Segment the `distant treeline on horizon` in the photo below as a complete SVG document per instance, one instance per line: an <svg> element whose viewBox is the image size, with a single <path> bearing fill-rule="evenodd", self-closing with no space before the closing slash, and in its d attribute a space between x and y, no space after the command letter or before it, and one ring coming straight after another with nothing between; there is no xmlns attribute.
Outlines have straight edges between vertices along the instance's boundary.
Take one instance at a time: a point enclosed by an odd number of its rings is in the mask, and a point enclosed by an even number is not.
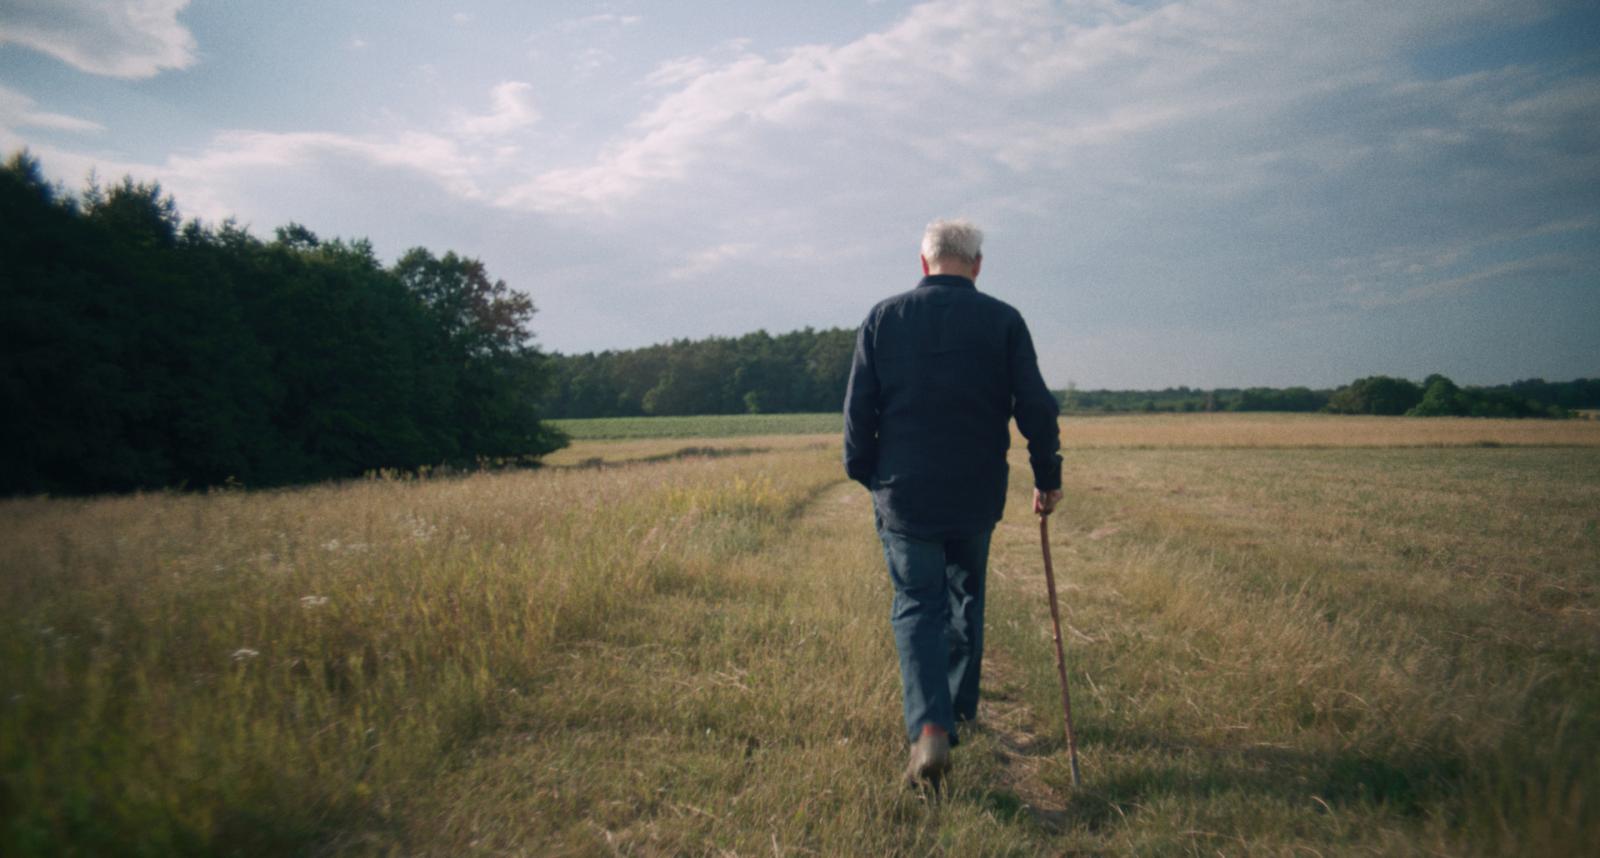
<svg viewBox="0 0 1600 858"><path fill-rule="evenodd" d="M1156 391L1067 389L1056 393L1068 413L1193 412L1222 411L1245 412L1316 412L1419 417L1450 416L1511 418L1535 417L1568 419L1578 410L1600 408L1600 378L1559 382L1531 379L1493 386L1460 386L1442 374L1433 374L1420 383L1381 375L1362 378L1336 389L1282 388L1229 388L1203 389L1179 387Z"/></svg>
<svg viewBox="0 0 1600 858"><path fill-rule="evenodd" d="M678 340L637 349L551 356L552 381L545 411L551 419L831 411L841 408L856 334L849 328L806 329L775 335L762 330L741 336ZM1533 379L1489 387L1459 386L1443 375L1431 375L1420 383L1382 375L1363 378L1336 389L1284 388L1169 388L1162 390L1056 390L1066 414L1228 411L1315 412L1384 415L1504 417L1570 417L1574 410L1600 408L1600 378L1555 382Z"/></svg>
<svg viewBox="0 0 1600 858"><path fill-rule="evenodd" d="M774 336L762 330L732 338L683 339L636 349L569 355L551 355L552 377L546 411L550 418L575 418L757 413L797 413L832 411L841 409L856 335L849 329L815 330L808 328Z"/></svg>

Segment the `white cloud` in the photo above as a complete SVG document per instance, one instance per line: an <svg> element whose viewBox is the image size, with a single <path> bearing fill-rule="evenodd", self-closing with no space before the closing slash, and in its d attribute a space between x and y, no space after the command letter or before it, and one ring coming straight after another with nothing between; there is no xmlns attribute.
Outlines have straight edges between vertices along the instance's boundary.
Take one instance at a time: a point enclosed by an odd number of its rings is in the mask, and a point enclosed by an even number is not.
<svg viewBox="0 0 1600 858"><path fill-rule="evenodd" d="M72 116L36 110L34 99L0 85L0 128L26 127L75 132L97 132L105 130L100 123Z"/></svg>
<svg viewBox="0 0 1600 858"><path fill-rule="evenodd" d="M82 176L93 170L101 174L157 179L178 197L186 213L214 220L235 214L248 192L264 176L311 173L342 160L410 174L463 201L489 202L483 187L492 186L507 163L515 163L520 148L505 142L508 136L538 121L540 113L532 106L530 84L509 80L492 87L488 114L462 115L439 130L406 130L391 134L355 134L317 131L287 132L236 130L218 132L199 151L169 155L162 163L142 164L35 145L38 154L58 172ZM37 111L28 97L0 86L0 142L12 149L25 143L12 129L31 126L80 131L102 130L96 122Z"/></svg>
<svg viewBox="0 0 1600 858"><path fill-rule="evenodd" d="M591 73L603 67L614 63L616 59L615 55L608 51L597 47L588 47L577 54L572 68L576 75L581 76Z"/></svg>
<svg viewBox="0 0 1600 858"><path fill-rule="evenodd" d="M1370 155L1372 140L1272 127L1276 153L1252 151L1271 117L1304 102L1355 93L1410 73L1398 57L1428 32L1501 11L1489 0L1444 4L1290 2L1244 11L1228 0L1143 4L1107 0L1064 7L1040 0L1003 3L938 0L916 6L893 26L840 45L809 45L766 56L740 51L731 59L687 55L661 63L641 81L646 88L669 90L586 162L545 170L504 193L504 204L553 211L618 211L654 187L690 182L737 162L782 172L784 165L751 153L789 134L828 140L846 151L880 151L885 144L910 148L929 168L984 182L997 165L1022 175L1093 170L1085 162L1117 164L1111 176L1152 189L1167 181L1192 192L1243 193L1290 164L1330 171L1349 169ZM1532 125L1536 117L1570 125L1575 115L1594 108L1595 89L1577 84L1520 104L1502 120ZM1459 127L1398 131L1412 145L1438 145L1463 139ZM1500 92L1493 105L1503 112L1513 93ZM1184 128L1202 132L1184 140Z"/></svg>
<svg viewBox="0 0 1600 858"><path fill-rule="evenodd" d="M272 171L307 167L326 159L349 158L366 164L413 173L465 200L484 198L476 177L482 172L482 157L463 150L460 142L434 133L408 132L393 138L371 138L323 132L280 133L236 131L219 134L205 151L193 156L174 156L156 170L199 215L215 218L231 214L226 199L217 191Z"/></svg>
<svg viewBox="0 0 1600 858"><path fill-rule="evenodd" d="M710 71L713 65L707 58L699 56L678 57L661 63L644 79L648 85L659 87L668 87L684 84Z"/></svg>
<svg viewBox="0 0 1600 858"><path fill-rule="evenodd" d="M1033 0L1004 4L940 0L916 7L893 27L839 46L806 45L771 57L741 52L732 60L717 62L706 56L681 57L659 65L644 81L648 86L674 88L632 124L629 133L607 145L591 165L551 170L506 195L508 202L555 208L609 208L658 183L684 180L692 167L739 148L763 127L792 129L826 121L830 132L868 140L879 132L917 138L914 127L959 116L948 139L920 141L923 154L934 160L960 160L976 154L1022 171L1042 163L1059 164L1075 146L1108 144L1240 101L1237 94L1217 95L1186 81L1194 56L1238 41L1204 4L1184 4L1191 14L1181 16L1110 2L1070 12ZM1260 80L1253 90L1278 97L1268 81ZM1051 102L1042 113L1033 102L1041 98Z"/></svg>
<svg viewBox="0 0 1600 858"><path fill-rule="evenodd" d="M0 7L0 43L15 43L53 56L86 73L125 78L146 78L165 69L182 69L194 64L196 44L191 32L177 20L178 13L189 4L186 0L7 0Z"/></svg>
<svg viewBox="0 0 1600 858"><path fill-rule="evenodd" d="M540 113L532 102L533 85L525 82L507 81L495 86L491 93L492 110L486 114L462 117L455 122L454 127L459 133L472 137L503 135L532 125L540 119Z"/></svg>
<svg viewBox="0 0 1600 858"><path fill-rule="evenodd" d="M521 148L506 142L540 118L532 103L530 83L506 80L491 89L489 113L461 115L438 130L407 130L391 134L355 134L317 131L291 132L233 130L216 133L199 151L173 154L160 163L140 164L114 158L87 156L48 147L34 147L48 164L69 175L85 175L92 169L103 175L129 175L160 180L178 198L187 214L214 220L233 215L263 176L311 175L341 161L398 171L437 187L453 198L492 205L485 187L494 187L508 165L516 165ZM35 111L31 99L0 86L0 141L13 148L23 142L8 129L26 126L62 128L68 130L100 130L100 125L83 120Z"/></svg>

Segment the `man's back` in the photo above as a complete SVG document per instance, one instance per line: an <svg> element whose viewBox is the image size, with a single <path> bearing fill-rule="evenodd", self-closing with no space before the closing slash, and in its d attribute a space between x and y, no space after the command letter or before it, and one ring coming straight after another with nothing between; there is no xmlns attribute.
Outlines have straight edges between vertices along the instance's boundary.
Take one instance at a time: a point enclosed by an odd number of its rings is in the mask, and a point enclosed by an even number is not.
<svg viewBox="0 0 1600 858"><path fill-rule="evenodd" d="M1037 483L1059 487L1057 404L1040 377L1031 338L1019 312L1003 302L978 291L967 277L934 274L914 289L877 304L860 329L846 402L846 467L849 474L872 490L878 513L887 529L925 537L970 533L992 527L1003 511L1007 479L1006 452L1010 444L1009 421L1014 414L1029 445Z"/></svg>
<svg viewBox="0 0 1600 858"><path fill-rule="evenodd" d="M951 749L959 743L958 724L976 719L980 692L987 562L993 529L1004 511L1010 418L1014 415L1028 442L1035 483L1034 510L1048 516L1060 499L1058 406L1041 378L1028 329L1015 309L976 290L974 281L982 268L982 231L966 220L935 220L924 232L920 253L924 278L917 288L877 303L859 330L845 403L844 459L847 473L872 491L880 541L894 593L890 615L900 662L903 714L910 751L904 779L913 786L939 788L951 765Z"/></svg>

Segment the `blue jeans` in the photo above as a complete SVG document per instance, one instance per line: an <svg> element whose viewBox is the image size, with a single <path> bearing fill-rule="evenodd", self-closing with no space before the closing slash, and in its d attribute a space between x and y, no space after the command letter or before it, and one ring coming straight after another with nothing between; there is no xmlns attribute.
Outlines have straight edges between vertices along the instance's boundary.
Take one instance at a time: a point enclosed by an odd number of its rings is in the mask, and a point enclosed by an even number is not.
<svg viewBox="0 0 1600 858"><path fill-rule="evenodd" d="M927 540L884 529L880 520L878 529L894 591L891 619L899 656L905 724L909 741L915 742L925 724L936 724L949 732L952 745L958 742L956 722L976 720L983 644L985 578L992 528L961 538Z"/></svg>

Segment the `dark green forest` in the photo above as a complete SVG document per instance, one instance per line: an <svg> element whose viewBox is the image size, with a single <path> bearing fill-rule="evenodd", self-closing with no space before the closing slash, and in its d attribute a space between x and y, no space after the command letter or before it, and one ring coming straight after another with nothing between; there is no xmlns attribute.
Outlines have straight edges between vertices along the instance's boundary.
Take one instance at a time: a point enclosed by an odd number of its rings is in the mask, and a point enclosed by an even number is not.
<svg viewBox="0 0 1600 858"><path fill-rule="evenodd" d="M564 440L539 421L548 373L543 355L529 345L532 301L489 275L478 260L414 249L386 268L365 240L323 240L299 225L279 228L273 241L261 241L229 221L214 228L180 220L175 202L156 185L124 181L75 193L43 180L38 163L23 152L0 166L0 332L0 493L73 493L229 485L271 486L361 475L372 469L534 461Z"/></svg>
<svg viewBox="0 0 1600 858"><path fill-rule="evenodd" d="M841 409L855 340L854 331L846 329L813 330L809 328L775 336L759 331L735 338L685 339L638 349L553 357L551 393L547 408L551 417L572 418L671 415L822 412Z"/></svg>
<svg viewBox="0 0 1600 858"><path fill-rule="evenodd" d="M841 328L819 330L807 329L776 335L761 331L739 337L678 340L645 348L551 357L553 378L547 411L552 418L833 411L841 407L854 343L855 331ZM1600 378L1554 383L1536 379L1489 387L1460 387L1441 375L1430 376L1421 383L1381 376L1360 379L1338 389L1284 388L1170 388L1160 391L1067 389L1056 392L1066 414L1149 412L1264 411L1429 416L1528 417L1568 417L1574 409L1600 408Z"/></svg>

